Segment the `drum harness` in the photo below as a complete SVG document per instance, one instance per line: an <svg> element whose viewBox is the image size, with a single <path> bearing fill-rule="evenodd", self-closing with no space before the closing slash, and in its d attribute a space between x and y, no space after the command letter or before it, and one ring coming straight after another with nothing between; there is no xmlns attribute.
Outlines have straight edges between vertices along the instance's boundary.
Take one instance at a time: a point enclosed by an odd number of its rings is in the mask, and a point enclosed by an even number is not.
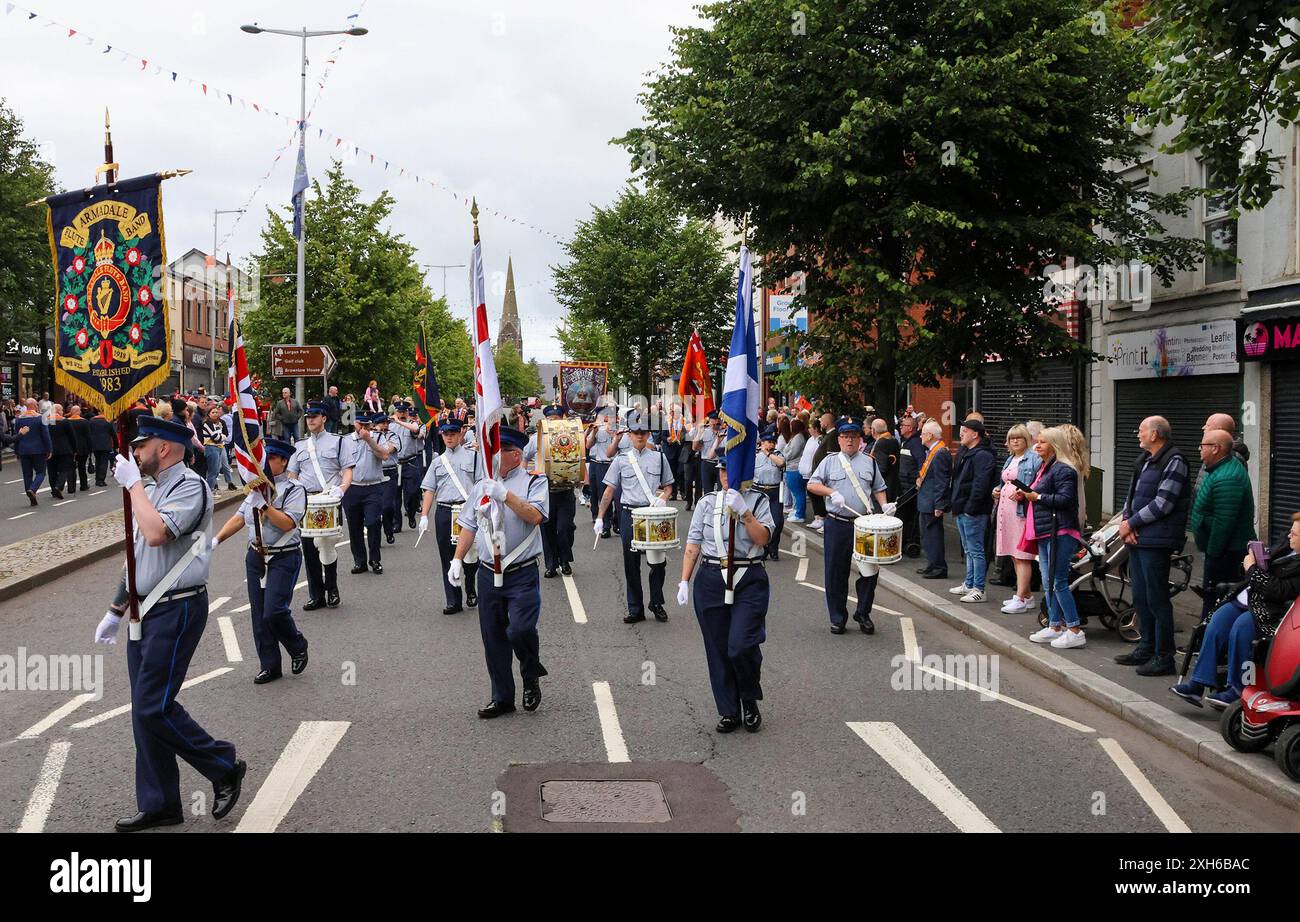
<svg viewBox="0 0 1300 922"><path fill-rule="evenodd" d="M457 491L462 496L462 505L468 501L468 495L449 459L449 452L440 453L439 459L444 469L450 478ZM465 557L465 562L471 564L477 562L478 557L476 544L472 544ZM440 504L454 509L455 504Z"/></svg>
<svg viewBox="0 0 1300 922"><path fill-rule="evenodd" d="M839 461L855 491L868 513L873 512L875 508L871 498L864 491L860 481L850 462L842 452L837 453ZM834 518L844 521L852 522L856 516L847 517L836 514L831 514ZM874 459L870 459L874 465Z"/></svg>
<svg viewBox="0 0 1300 922"><path fill-rule="evenodd" d="M720 548L727 548L727 544L723 532L723 523L726 511L725 492L720 489L714 493L715 499L715 505L712 515L712 523L716 545ZM736 576L733 587L738 588L743 580L746 571L752 566L762 566L763 557L741 558L736 560ZM715 565L725 570L729 565L731 560L727 557L716 558L707 556L703 556L703 562L708 565Z"/></svg>
<svg viewBox="0 0 1300 922"><path fill-rule="evenodd" d="M139 607L139 616L142 621L149 611L165 596L171 601L199 594L207 587L202 586L170 592L171 588L180 577L191 561L199 556L209 543L208 530L198 530L203 517L202 512L192 529L177 536L177 540L187 534L193 534L192 545L162 578L148 594ZM166 494L165 499L188 477L188 470L185 476L181 477ZM206 505L208 489L204 478L198 478L202 486ZM132 622L131 629L132 633L138 633L140 622ZM130 636L131 640L139 640L140 636Z"/></svg>

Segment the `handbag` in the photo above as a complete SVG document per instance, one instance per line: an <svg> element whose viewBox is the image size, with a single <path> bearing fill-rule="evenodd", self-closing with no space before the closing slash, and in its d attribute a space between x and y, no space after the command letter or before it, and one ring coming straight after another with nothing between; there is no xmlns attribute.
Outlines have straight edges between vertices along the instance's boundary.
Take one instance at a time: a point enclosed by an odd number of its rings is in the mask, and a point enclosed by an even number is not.
<svg viewBox="0 0 1300 922"><path fill-rule="evenodd" d="M1017 545L1017 550L1027 554L1038 555L1038 537L1036 531L1034 515L1034 505L1032 501L1027 501L1026 520L1024 531ZM1045 465L1040 470L1031 487L1030 492L1035 490L1047 468Z"/></svg>

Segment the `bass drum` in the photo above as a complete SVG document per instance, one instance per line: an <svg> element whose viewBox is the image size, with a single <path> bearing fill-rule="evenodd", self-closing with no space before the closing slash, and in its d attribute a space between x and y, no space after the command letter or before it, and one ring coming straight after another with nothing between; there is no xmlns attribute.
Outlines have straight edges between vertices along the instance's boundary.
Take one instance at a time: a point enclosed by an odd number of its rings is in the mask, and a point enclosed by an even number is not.
<svg viewBox="0 0 1300 922"><path fill-rule="evenodd" d="M581 486L585 479L586 456L583 424L578 419L543 419L537 427L539 470L548 478L550 489L555 490Z"/></svg>

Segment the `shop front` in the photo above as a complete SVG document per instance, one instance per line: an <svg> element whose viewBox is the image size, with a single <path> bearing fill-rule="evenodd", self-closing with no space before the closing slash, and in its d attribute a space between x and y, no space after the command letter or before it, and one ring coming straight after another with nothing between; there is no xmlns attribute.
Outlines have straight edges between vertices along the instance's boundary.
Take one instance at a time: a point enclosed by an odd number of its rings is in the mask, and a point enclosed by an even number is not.
<svg viewBox="0 0 1300 922"><path fill-rule="evenodd" d="M1266 363L1271 377L1268 440L1267 536L1270 542L1279 540L1291 527L1291 515L1300 509L1300 309L1292 308L1296 313L1262 318L1248 314L1237 321L1237 341L1243 362Z"/></svg>
<svg viewBox="0 0 1300 922"><path fill-rule="evenodd" d="M1075 360L1068 358L1045 359L1028 377L1007 362L986 363L983 367L981 379L978 383L975 404L984 416L985 424L999 451L1011 425L1037 419L1048 426L1064 423L1073 423L1087 429L1080 421L1078 403L1078 369Z"/></svg>
<svg viewBox="0 0 1300 922"><path fill-rule="evenodd" d="M0 342L0 399L17 400L21 397L39 396L40 392L51 389L46 379L53 362L53 348L48 335L43 362L36 334L10 335Z"/></svg>

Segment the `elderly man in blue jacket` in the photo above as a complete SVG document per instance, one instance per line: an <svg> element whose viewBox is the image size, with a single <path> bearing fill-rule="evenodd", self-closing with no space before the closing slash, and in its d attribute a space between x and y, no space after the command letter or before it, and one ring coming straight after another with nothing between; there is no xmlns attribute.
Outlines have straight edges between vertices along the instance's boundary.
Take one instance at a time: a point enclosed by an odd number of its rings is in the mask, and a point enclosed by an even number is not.
<svg viewBox="0 0 1300 922"><path fill-rule="evenodd" d="M951 504L966 560L965 582L949 591L960 596L960 601L968 603L985 601L985 583L987 568L984 537L993 508L992 490L996 469L995 459L986 439L986 430L982 421L971 418L964 421L960 428L960 440L964 449L954 467Z"/></svg>
<svg viewBox="0 0 1300 922"><path fill-rule="evenodd" d="M952 468L952 456L942 438L943 430L939 421L931 419L922 426L921 441L925 453L921 460L916 483L918 491L916 500L917 514L920 525L922 547L927 561L927 566L916 571L927 579L946 579L948 575L945 551L943 521L950 502L950 484Z"/></svg>

